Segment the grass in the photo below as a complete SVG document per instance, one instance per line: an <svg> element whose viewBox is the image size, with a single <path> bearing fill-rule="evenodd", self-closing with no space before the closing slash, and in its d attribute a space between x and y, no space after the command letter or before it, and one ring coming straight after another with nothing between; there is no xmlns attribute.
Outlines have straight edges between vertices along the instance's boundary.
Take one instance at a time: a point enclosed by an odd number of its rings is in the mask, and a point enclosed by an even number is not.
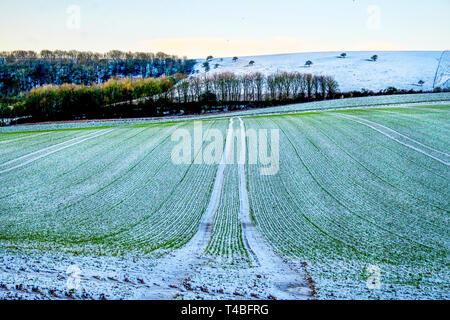
<svg viewBox="0 0 450 320"><path fill-rule="evenodd" d="M449 253L450 172L448 166L450 147L449 125L450 105L378 108L253 117L243 118L247 129L280 129L280 172L273 176L260 176L260 165L247 165L247 178L252 218L264 236L277 252L298 262L305 262L321 298L449 298ZM0 247L74 252L78 254L119 255L135 252L144 254L178 248L188 242L196 232L209 199L218 165L173 165L170 156L174 144L169 137L178 128L193 130L193 121L170 122L164 123L124 123L120 125L85 128L53 128L45 125L27 132L0 133L0 171L35 158L32 162L0 174ZM215 257L224 265L247 259L239 217L238 175L236 164L226 167L223 193L210 242L206 253ZM380 267L382 276L382 289L377 292L366 289L367 269L370 264ZM203 128L216 128L225 133L229 120L204 120ZM91 133L93 138L74 145L70 141L79 141ZM331 101L319 105L330 107ZM69 147L56 151L57 146Z"/></svg>
<svg viewBox="0 0 450 320"><path fill-rule="evenodd" d="M99 250L115 254L132 250L148 252L158 249L180 246L191 238L198 225L202 212L208 201L208 191L214 180L215 166L181 165L172 164L170 154L174 144L170 139L171 132L182 126L192 130L192 126L182 123L174 125L153 125L140 128L118 128L102 136L52 154L28 165L3 174L0 189L0 239L38 247L53 243L57 247L73 247L85 252L95 252ZM75 132L68 136L62 131L52 133L53 140L39 136L28 139L25 148L14 143L0 152L0 158L6 161L26 156L19 163L28 159L27 154L34 153L38 156L42 148L86 133ZM227 121L212 121L206 125L224 129ZM190 195L196 190L199 194L194 200Z"/></svg>
<svg viewBox="0 0 450 320"><path fill-rule="evenodd" d="M445 297L448 286L449 212L449 183L450 174L448 167L359 123L342 118L335 111L317 114L295 115L246 119L249 128L278 128L281 132L280 150L281 156L280 172L277 176L261 177L258 172L259 166L249 166L249 189L255 220L264 234L279 252L308 263L312 277L319 285L321 297L361 298L368 297L370 292L365 288L365 268L370 264L380 266L385 288L376 294L382 298L405 297L412 297L419 292L424 297ZM420 141L445 153L450 150L448 125L449 113L436 113L405 109L394 110L394 115L387 114L380 109L345 111L346 113L382 124ZM420 290L410 284L421 282ZM417 274L427 275L418 281ZM450 110L448 105L441 110ZM439 155L448 160L448 156Z"/></svg>

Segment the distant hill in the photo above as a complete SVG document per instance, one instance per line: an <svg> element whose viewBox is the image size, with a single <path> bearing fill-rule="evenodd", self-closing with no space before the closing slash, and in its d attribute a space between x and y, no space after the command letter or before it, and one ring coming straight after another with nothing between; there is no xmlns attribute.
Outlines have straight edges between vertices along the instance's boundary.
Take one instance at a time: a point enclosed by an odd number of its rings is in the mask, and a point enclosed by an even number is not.
<svg viewBox="0 0 450 320"><path fill-rule="evenodd" d="M233 72L238 74L254 72L261 72L265 74L274 73L278 71L295 71L306 72L318 75L331 75L338 81L341 91L349 91L365 89L377 91L392 87L409 90L433 90L433 84L440 59L442 55L442 51L423 51L419 52L407 51L392 52L378 51L369 52L346 52L346 58L339 57L344 52L330 52L283 54L273 55L240 57L234 62L232 57L224 58L215 58L209 61L210 69L209 73ZM436 87L448 87L450 80L448 62L450 54L443 54L443 59L437 79ZM206 60L198 60L194 68L194 72L201 74L205 72L203 64ZM369 61L374 54L378 56L377 61ZM309 68L304 65L309 60L313 63ZM419 81L424 81L423 85L419 86ZM255 61L253 65L249 65L251 61Z"/></svg>

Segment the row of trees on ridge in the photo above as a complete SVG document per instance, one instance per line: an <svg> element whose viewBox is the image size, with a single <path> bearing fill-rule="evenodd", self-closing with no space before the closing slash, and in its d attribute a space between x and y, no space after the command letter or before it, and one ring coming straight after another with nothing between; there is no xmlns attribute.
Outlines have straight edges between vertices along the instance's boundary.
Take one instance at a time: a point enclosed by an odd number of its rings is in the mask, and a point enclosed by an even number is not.
<svg viewBox="0 0 450 320"><path fill-rule="evenodd" d="M265 75L259 72L251 73L243 75L239 75L229 72L200 76L196 76L185 79L178 84L175 88L174 100L179 103L197 102L202 100L206 94L214 98L217 102L226 104L238 102L260 102L270 100L274 101L334 98L339 88L337 81L333 77L327 76L318 76L307 73L293 72L280 72L275 74Z"/></svg>

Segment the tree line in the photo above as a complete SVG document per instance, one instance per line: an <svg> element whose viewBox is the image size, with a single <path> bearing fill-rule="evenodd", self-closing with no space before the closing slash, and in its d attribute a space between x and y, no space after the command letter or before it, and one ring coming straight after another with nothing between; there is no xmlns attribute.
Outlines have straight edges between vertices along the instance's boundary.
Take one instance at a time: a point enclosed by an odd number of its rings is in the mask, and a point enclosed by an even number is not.
<svg viewBox="0 0 450 320"><path fill-rule="evenodd" d="M17 50L13 51L0 51L0 58L19 60L45 59L52 60L72 60L76 59L80 62L107 60L152 60L157 59L161 60L170 59L178 59L178 57L174 55L169 55L162 52L155 53L143 52L125 52L118 50L112 50L105 53L101 53L89 51L84 51L72 50L68 51L60 50L43 50L39 52L22 50Z"/></svg>
<svg viewBox="0 0 450 320"><path fill-rule="evenodd" d="M179 74L173 76L164 76L157 78L138 79L128 78L113 78L101 84L94 84L90 86L74 84L64 84L59 86L51 84L35 88L23 96L11 106L0 105L0 118L14 118L26 116L31 116L33 121L67 120L112 117L126 117L132 115L134 107L144 101L157 97L155 103L165 100L175 83L186 76ZM157 110L147 110L147 115L157 115Z"/></svg>
<svg viewBox="0 0 450 320"><path fill-rule="evenodd" d="M58 50L43 50L38 53L31 51L16 50L9 52L0 52L0 96L14 96L37 87L49 84L61 85L67 83L90 85L94 83L98 84L103 83L116 76L123 77L136 77L147 78L173 75L177 73L190 74L196 62L185 57L181 58L160 52L156 53L134 52L124 52L117 50L110 51L105 54L72 50L68 51Z"/></svg>
<svg viewBox="0 0 450 320"><path fill-rule="evenodd" d="M60 85L46 85L34 88L27 93L22 95L13 105L0 106L0 118L13 118L25 116L31 116L34 121L63 120L93 118L126 117L159 116L170 114L191 113L200 113L213 109L218 110L257 106L264 106L319 99L329 99L334 98L338 91L338 84L332 77L324 76L317 76L295 72L285 72L267 75L258 72L244 75L238 75L227 72L219 74L188 77L182 74L143 79L114 77L106 82L89 86L82 84L67 83Z"/></svg>
<svg viewBox="0 0 450 320"><path fill-rule="evenodd" d="M174 101L179 103L200 102L204 100L206 96L219 103L224 104L243 102L284 101L298 100L327 99L334 98L339 88L337 81L333 77L327 76L318 76L306 73L294 72L280 72L275 74L265 75L259 72L251 73L243 75L239 75L229 72L212 74L201 77L197 76L188 78L180 82L174 89L176 93L174 96Z"/></svg>

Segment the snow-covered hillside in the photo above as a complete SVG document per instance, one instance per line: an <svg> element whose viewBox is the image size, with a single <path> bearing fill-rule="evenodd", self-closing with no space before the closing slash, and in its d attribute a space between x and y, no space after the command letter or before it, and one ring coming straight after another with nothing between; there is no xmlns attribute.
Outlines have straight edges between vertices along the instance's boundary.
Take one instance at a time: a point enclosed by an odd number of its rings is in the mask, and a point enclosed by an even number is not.
<svg viewBox="0 0 450 320"><path fill-rule="evenodd" d="M280 71L295 71L334 76L339 83L341 91L361 90L363 88L376 91L392 86L398 89L432 90L435 75L442 52L434 51L414 52L410 51L390 52L347 52L347 58L339 58L341 52L300 53L259 56L241 57L235 62L230 58L214 58L210 63L211 70L207 74L229 71L239 74L254 72L273 73ZM444 86L445 82L449 83L449 76L448 63L444 64L444 68L441 67L439 73L443 73L438 79L436 86ZM201 75L205 72L202 65L206 60L199 60L193 70ZM374 55L378 55L378 62L367 61ZM305 67L305 62L310 60L314 63L311 67ZM423 87L417 85L420 80L424 81ZM248 65L251 60L255 62L253 66ZM217 63L219 67L215 68Z"/></svg>

